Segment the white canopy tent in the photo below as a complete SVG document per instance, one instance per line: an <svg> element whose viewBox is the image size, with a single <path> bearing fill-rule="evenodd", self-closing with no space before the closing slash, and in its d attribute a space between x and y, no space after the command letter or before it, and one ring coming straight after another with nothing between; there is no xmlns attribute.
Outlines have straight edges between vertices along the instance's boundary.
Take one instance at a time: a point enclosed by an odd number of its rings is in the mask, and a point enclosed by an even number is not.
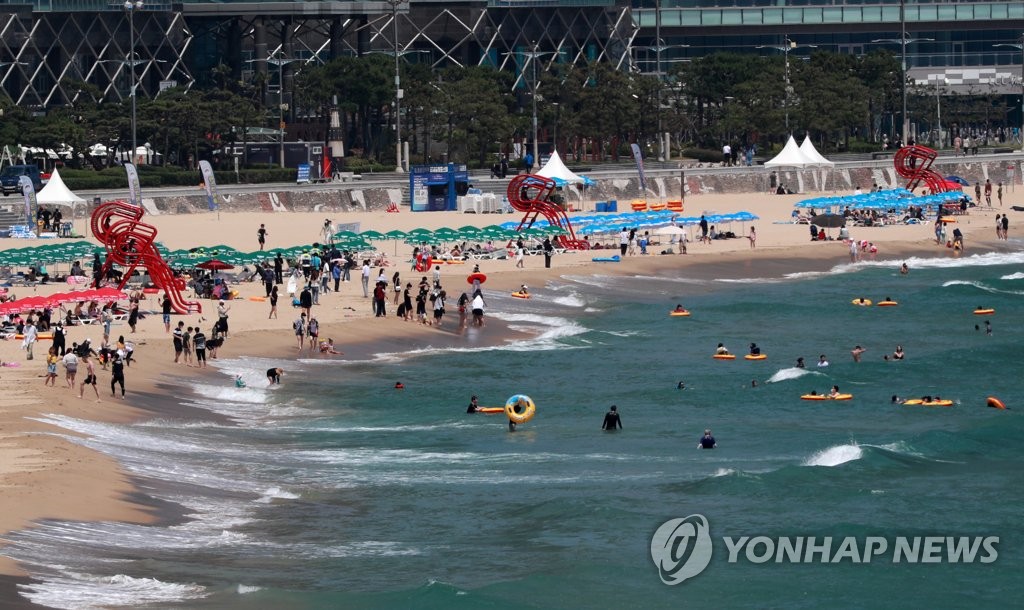
<svg viewBox="0 0 1024 610"><path fill-rule="evenodd" d="M820 167L834 167L834 163L830 161L818 152L812 142L808 134L799 148L801 153L811 161L812 165Z"/></svg>
<svg viewBox="0 0 1024 610"><path fill-rule="evenodd" d="M817 165L813 160L806 156L796 142L795 138L791 135L785 146L780 153L770 160L765 162L764 166L768 168L783 167L792 167L799 168L812 167Z"/></svg>
<svg viewBox="0 0 1024 610"><path fill-rule="evenodd" d="M553 179L557 182L573 184L583 184L586 180L568 169L562 161L557 151L553 151L547 163L535 174L545 177Z"/></svg>
<svg viewBox="0 0 1024 610"><path fill-rule="evenodd" d="M75 216L75 207L79 205L84 205L87 201L70 191L61 178L58 170L54 169L48 182L37 194L36 200L39 206L50 205L55 205L68 206L72 208L71 219Z"/></svg>

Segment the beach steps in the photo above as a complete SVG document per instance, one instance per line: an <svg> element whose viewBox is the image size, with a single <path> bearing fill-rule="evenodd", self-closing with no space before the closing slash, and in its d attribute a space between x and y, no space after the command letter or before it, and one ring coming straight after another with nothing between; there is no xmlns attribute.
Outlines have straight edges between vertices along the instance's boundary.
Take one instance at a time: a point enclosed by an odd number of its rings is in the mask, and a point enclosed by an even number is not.
<svg viewBox="0 0 1024 610"><path fill-rule="evenodd" d="M25 219L24 215L23 204L19 207L13 205L8 205L0 206L0 231L5 231L9 230L11 226L25 224ZM19 204L21 202L19 197Z"/></svg>

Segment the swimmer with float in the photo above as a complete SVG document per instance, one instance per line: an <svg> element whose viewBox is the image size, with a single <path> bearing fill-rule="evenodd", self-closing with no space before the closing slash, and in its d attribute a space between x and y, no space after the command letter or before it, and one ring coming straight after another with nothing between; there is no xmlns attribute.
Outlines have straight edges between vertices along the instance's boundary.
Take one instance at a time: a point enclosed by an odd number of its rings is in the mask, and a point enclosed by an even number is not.
<svg viewBox="0 0 1024 610"><path fill-rule="evenodd" d="M730 352L728 350L724 345L723 343L719 343L717 346L715 353L717 355L729 355Z"/></svg>
<svg viewBox="0 0 1024 610"><path fill-rule="evenodd" d="M480 412L481 408L478 404L478 398L476 395L472 395L466 413L475 413Z"/></svg>

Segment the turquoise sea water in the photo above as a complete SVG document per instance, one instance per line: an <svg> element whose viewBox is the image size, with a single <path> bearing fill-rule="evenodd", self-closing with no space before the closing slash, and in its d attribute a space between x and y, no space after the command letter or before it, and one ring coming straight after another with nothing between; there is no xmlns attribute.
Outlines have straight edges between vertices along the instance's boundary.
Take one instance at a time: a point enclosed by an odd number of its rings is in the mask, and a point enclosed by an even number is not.
<svg viewBox="0 0 1024 610"><path fill-rule="evenodd" d="M312 608L662 608L714 604L721 607L944 607L1014 603L1024 585L1024 529L1020 522L1024 395L1019 385L1024 254L910 261L912 273L900 277L897 261L842 265L823 273L737 278L570 276L541 288L530 302L490 294L491 313L537 336L494 348L421 349L358 363L303 361L278 390L262 390L270 360L244 359L221 363L224 381L196 383L187 416L120 426L53 417L63 428L86 434L86 443L115 456L144 483L143 491L183 507L188 518L172 527L55 523L17 534L5 552L25 562L39 583L23 592L33 601L57 607L164 604L180 607ZM891 553L867 563L729 563L725 536L867 537L999 536L994 563L891 563ZM650 555L651 536L667 519L702 514L710 524L714 552L706 571L681 585L665 586ZM504 417L464 414L471 393L485 405L499 405L516 392L530 395L539 407L535 419L509 434ZM752 340L769 356L766 361L715 362L710 356L719 341L740 354ZM939 395L955 400L954 408L893 406L891 396ZM855 396L847 402L802 402L799 395L835 385ZM618 404L625 430L603 434L600 421L610 404ZM898 308L854 307L851 298L897 299ZM712 428L720 448L696 450L703 429ZM1011 409L1003 412L984 406L987 395L999 396ZM679 301L694 312L689 319L665 315ZM883 361L898 343L905 347L905 361ZM236 372L250 380L250 389L231 387ZM978 305L997 309L989 319L971 314ZM859 364L849 354L856 343L868 348ZM832 363L826 370L813 367L822 352ZM992 321L992 336L974 327ZM801 355L809 369L791 367Z"/></svg>

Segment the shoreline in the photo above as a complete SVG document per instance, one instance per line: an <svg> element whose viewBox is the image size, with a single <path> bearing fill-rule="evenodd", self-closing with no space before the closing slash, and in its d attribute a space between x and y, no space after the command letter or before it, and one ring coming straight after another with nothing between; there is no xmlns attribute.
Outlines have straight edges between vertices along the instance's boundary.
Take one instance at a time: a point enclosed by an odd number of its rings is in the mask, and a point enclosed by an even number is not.
<svg viewBox="0 0 1024 610"><path fill-rule="evenodd" d="M118 521L153 524L173 517L173 510L147 499L132 475L109 457L61 437L70 433L32 419L51 413L98 421L129 422L153 419L180 384L175 381L192 370L173 365L169 336L164 331L158 314L141 321L135 363L127 369L128 399L122 402L104 393L110 375L98 369L101 403L79 399L64 388L43 388L41 357L49 342L36 345L36 360L27 363L14 340L0 343L0 360L21 362L20 368L3 368L0 377L20 382L0 402L0 483L5 489L0 529L6 533L27 527L39 520ZM806 225L769 225L770 217L759 222L759 247L751 250L745 238L707 245L690 242L688 255L626 257L618 264L591 263L591 253L555 255L552 268L544 269L541 257L526 257L526 270L516 270L512 261L481 261L489 277L484 291L512 291L527 282L534 293L562 276L585 274L630 275L680 273L738 278L826 270L849 261L844 242L805 243ZM344 360L366 359L380 352L396 353L430 345L495 345L520 336L505 323L490 316L484 331L457 333L458 316L449 312L441 329L400 321L392 315L382 320L373 318L356 282L342 285L342 295L326 294L314 314L321 322L321 338L334 337ZM320 354L297 350L290 326L294 316L283 295L278 320L266 321L267 304L247 301L263 287L243 282L240 299L232 302L231 333L219 358L246 356L278 357L287 362ZM943 259L952 253L934 244L928 227L881 227L869 233L881 249L878 261L897 261L912 256ZM965 224L970 255L982 251L1010 251L1016 248L980 235L991 219L980 213ZM166 222L169 217L158 216L161 235L173 247L201 238L185 229L189 223ZM415 214L411 220L451 226L471 220L480 225L491 224L492 218L440 213L437 219ZM443 282L455 281L451 304L463 288L462 277L472 269L472 260L465 265L445 265ZM6 575L5 583L23 582L26 573L10 559L0 556L0 575ZM210 326L216 301L205 301L202 316L176 316L173 320ZM98 345L99 328L72 327L67 343L89 337ZM293 234L309 233L300 228L321 220L322 214L295 215ZM388 278L397 269L408 282L424 274L411 272L405 262L386 269ZM402 255L391 257L392 244L380 245L392 260L404 261L410 248L402 246ZM379 228L372 221L393 216L366 212L366 228ZM253 239L221 234L241 247ZM281 214L252 214L276 223ZM142 309L156 309L154 301L147 299ZM112 339L127 327L114 327ZM6 587L0 586L0 598L5 600ZM272 238L285 231L275 227ZM63 369L56 382L63 385ZM205 417L221 417L205 411Z"/></svg>

